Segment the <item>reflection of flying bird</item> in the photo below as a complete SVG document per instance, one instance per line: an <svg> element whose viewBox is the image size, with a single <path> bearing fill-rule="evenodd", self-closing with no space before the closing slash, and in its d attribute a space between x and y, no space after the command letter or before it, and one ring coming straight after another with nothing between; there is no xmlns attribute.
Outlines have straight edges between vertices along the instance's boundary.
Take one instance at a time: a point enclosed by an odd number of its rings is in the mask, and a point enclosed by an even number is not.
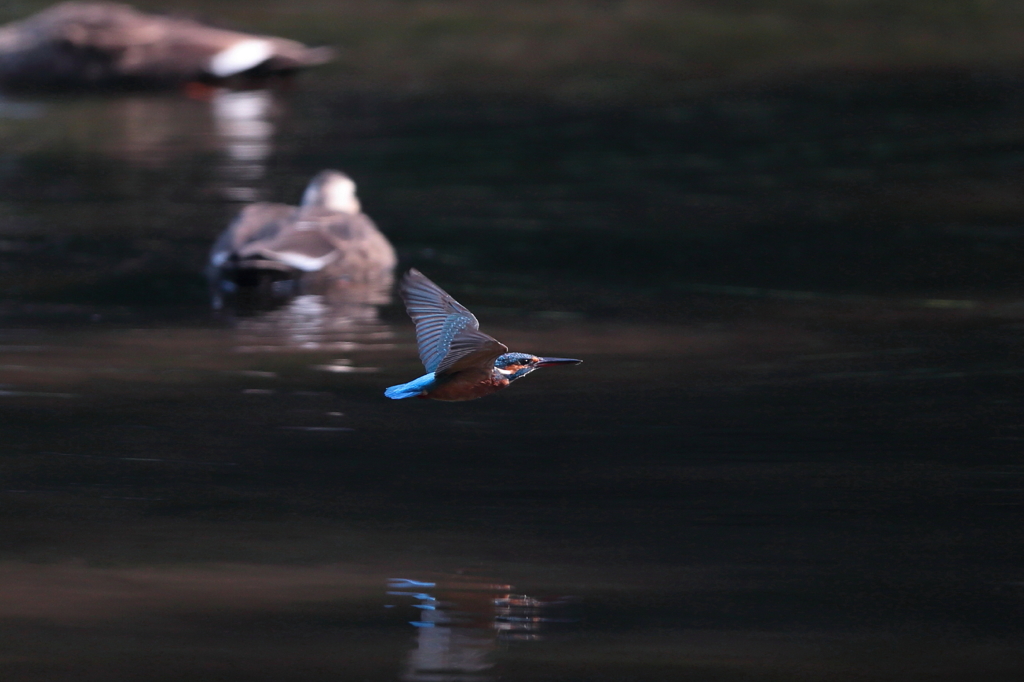
<svg viewBox="0 0 1024 682"><path fill-rule="evenodd" d="M233 280L244 279L246 274L279 273L289 276L312 274L331 280L341 280L357 283L389 281L397 259L391 244L363 212L355 193L355 184L346 174L326 169L315 176L306 189L300 207L269 203L258 203L247 206L215 243L210 254L211 274Z"/></svg>
<svg viewBox="0 0 1024 682"><path fill-rule="evenodd" d="M38 87L168 83L192 80L220 80L240 75L266 75L291 72L327 62L334 56L330 48L309 48L298 42L277 37L248 34L206 26L190 19L144 14L127 5L103 2L68 2L56 5L26 19L0 27L0 82L9 86Z"/></svg>
<svg viewBox="0 0 1024 682"><path fill-rule="evenodd" d="M410 316L414 320L420 357L428 373L414 381L388 388L384 395L393 399L420 397L446 401L459 401L476 399L505 388L512 382L541 367L560 364L579 364L581 360L562 358L547 358L509 351L505 345L479 331L479 323L473 314L420 272L412 268L403 279L400 290Z"/></svg>

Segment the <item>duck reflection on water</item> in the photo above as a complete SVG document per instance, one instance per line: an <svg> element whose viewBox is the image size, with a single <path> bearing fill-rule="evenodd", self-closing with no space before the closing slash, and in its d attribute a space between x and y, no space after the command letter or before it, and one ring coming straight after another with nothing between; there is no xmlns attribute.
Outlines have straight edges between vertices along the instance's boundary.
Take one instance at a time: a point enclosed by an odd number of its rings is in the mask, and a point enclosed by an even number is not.
<svg viewBox="0 0 1024 682"><path fill-rule="evenodd" d="M264 197L268 164L274 153L278 118L287 110L287 102L273 89L235 90L202 86L192 89L188 98L166 93L140 92L125 93L106 98L76 98L38 103L0 99L0 118L42 118L48 122L29 135L46 134L38 139L26 138L22 146L28 151L52 143L51 136L59 134L61 144L73 149L114 159L125 164L111 180L119 191L137 193L145 177L138 174L136 169L157 170L172 182L188 183L181 190L206 195L217 195L231 202L252 202ZM210 159L199 174L182 174L181 170L194 163L196 159Z"/></svg>
<svg viewBox="0 0 1024 682"><path fill-rule="evenodd" d="M222 194L228 199L234 201L255 201L261 197L258 184L266 174L267 163L273 152L273 139L275 128L272 116L276 105L272 91L267 89L249 90L231 90L220 88L213 91L210 100L216 137L226 156L220 168L223 180Z"/></svg>
<svg viewBox="0 0 1024 682"><path fill-rule="evenodd" d="M410 651L401 679L407 682L485 682L496 678L488 673L494 666L493 655L504 642L539 640L544 633L561 625L576 623L579 619L573 614L576 604L574 599L566 597L542 599L512 592L513 586L455 574L433 581L391 579L387 594L419 611L417 619L409 622L417 628L416 648Z"/></svg>
<svg viewBox="0 0 1024 682"><path fill-rule="evenodd" d="M292 298L276 309L248 315L242 313L235 321L237 350L241 352L307 351L332 351L347 352L370 349L383 349L392 346L393 332L390 326L379 319L378 304L382 299L374 299L370 302L349 299L350 290L344 290L339 297L317 294L303 294ZM338 372L371 371L366 368L356 368L349 359L342 359L320 369Z"/></svg>

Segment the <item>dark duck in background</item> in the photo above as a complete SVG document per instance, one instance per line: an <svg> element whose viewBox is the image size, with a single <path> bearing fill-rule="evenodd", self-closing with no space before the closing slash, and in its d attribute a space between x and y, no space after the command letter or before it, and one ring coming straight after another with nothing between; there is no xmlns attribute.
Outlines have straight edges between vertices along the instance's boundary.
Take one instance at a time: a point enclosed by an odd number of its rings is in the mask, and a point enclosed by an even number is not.
<svg viewBox="0 0 1024 682"><path fill-rule="evenodd" d="M298 42L278 37L251 34L211 27L187 18L144 14L127 5L103 2L66 2L51 7L33 16L0 27L0 85L9 88L78 88L169 85L188 81L223 82L233 78L260 77L290 73L330 61L335 53L329 48L310 48Z"/></svg>

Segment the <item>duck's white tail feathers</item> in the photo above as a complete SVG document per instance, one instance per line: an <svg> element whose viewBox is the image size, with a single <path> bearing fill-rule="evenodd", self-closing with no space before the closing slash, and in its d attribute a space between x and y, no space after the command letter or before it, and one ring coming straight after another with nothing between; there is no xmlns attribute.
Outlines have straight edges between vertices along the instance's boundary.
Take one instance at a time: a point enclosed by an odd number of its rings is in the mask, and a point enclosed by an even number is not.
<svg viewBox="0 0 1024 682"><path fill-rule="evenodd" d="M428 390L434 386L436 382L434 373L430 373L411 382L390 387L385 390L385 396L392 399L398 399L411 398L420 395L423 391Z"/></svg>
<svg viewBox="0 0 1024 682"><path fill-rule="evenodd" d="M226 78L254 68L271 58L274 53L273 45L269 40L257 38L245 38L216 53L210 60L207 67L212 75L219 78Z"/></svg>

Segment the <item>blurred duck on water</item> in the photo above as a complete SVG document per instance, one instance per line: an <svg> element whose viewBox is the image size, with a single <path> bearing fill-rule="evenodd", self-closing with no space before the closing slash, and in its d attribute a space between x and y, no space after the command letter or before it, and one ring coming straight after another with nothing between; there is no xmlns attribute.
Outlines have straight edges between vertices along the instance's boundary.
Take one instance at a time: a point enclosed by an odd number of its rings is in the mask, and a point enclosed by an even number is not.
<svg viewBox="0 0 1024 682"><path fill-rule="evenodd" d="M11 88L63 88L169 84L188 81L222 82L235 77L257 77L288 73L327 62L334 56L331 48L310 48L298 42L278 37L249 34L208 26L187 18L144 14L127 5L102 2L67 2L56 5L28 18L0 27L0 85Z"/></svg>
<svg viewBox="0 0 1024 682"><path fill-rule="evenodd" d="M565 358L538 357L528 353L508 352L507 346L479 331L479 323L473 314L420 272L412 268L403 279L399 288L408 312L415 324L418 349L427 374L409 383L389 387L384 394L391 399L418 397L444 401L464 401L483 397L506 387L512 382L541 367L564 364L579 364L581 360Z"/></svg>
<svg viewBox="0 0 1024 682"><path fill-rule="evenodd" d="M240 287L259 285L265 281L277 282L302 280L307 283L384 286L390 287L397 258L392 245L363 211L355 193L356 185L346 174L334 170L324 170L317 174L307 187L299 206L261 202L246 206L211 248L208 273L216 289L229 293Z"/></svg>

